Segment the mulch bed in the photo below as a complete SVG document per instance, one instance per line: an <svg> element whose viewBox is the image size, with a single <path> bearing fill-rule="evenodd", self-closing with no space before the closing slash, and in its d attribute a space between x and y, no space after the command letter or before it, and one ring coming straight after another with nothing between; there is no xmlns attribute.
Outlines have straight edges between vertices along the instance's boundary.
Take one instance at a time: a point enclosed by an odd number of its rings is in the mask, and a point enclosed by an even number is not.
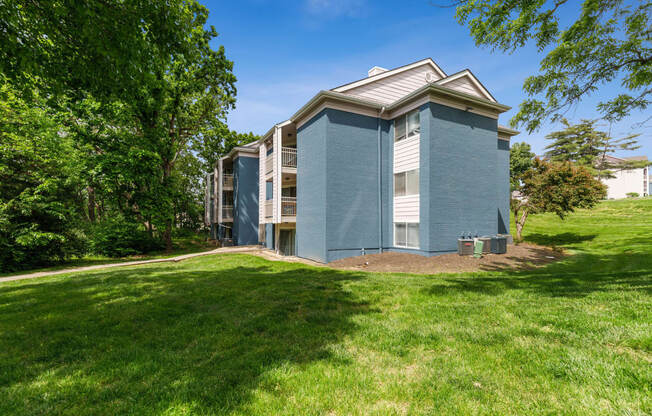
<svg viewBox="0 0 652 416"><path fill-rule="evenodd" d="M460 256L456 254L447 254L430 257L426 257L414 254L391 252L346 258L328 264L328 266L339 269L360 270L382 272L390 272L428 274L503 270L508 269L530 269L542 266L559 260L567 256L562 251L536 245L523 243L518 245L508 245L506 254L486 254L481 258L477 259L471 256Z"/></svg>

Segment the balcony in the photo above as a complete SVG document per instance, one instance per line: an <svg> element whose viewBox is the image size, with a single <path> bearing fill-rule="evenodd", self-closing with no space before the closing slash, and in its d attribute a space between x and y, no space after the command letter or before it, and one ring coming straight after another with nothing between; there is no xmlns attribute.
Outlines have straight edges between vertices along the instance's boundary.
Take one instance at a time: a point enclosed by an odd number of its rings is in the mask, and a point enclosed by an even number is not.
<svg viewBox="0 0 652 416"><path fill-rule="evenodd" d="M228 222L233 219L233 205L222 205L222 220Z"/></svg>
<svg viewBox="0 0 652 416"><path fill-rule="evenodd" d="M226 188L233 188L233 181L234 175L232 174L224 174L223 177L223 187Z"/></svg>
<svg viewBox="0 0 652 416"><path fill-rule="evenodd" d="M281 149L281 163L282 167L287 168L297 168L297 148L283 147ZM265 160L265 174L267 175L273 172L274 166L274 153L270 153Z"/></svg>
<svg viewBox="0 0 652 416"><path fill-rule="evenodd" d="M282 167L286 167L295 168L297 167L297 149L288 147L282 147L282 154L281 152L282 160Z"/></svg>
<svg viewBox="0 0 652 416"><path fill-rule="evenodd" d="M291 216L294 217L296 216L296 197L282 197L281 200L281 213L283 217Z"/></svg>

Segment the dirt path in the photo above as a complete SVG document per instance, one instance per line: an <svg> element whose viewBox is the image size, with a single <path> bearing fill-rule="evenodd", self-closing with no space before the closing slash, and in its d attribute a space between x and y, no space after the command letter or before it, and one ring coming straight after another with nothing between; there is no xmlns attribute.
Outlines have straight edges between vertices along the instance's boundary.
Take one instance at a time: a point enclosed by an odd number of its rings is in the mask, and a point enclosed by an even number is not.
<svg viewBox="0 0 652 416"><path fill-rule="evenodd" d="M38 272L26 274L4 277L0 278L0 283L4 282L28 279L54 275L85 271L89 271L108 268L140 265L147 264L169 262L177 262L196 257L216 254L227 253L256 252L261 250L261 246L242 246L238 247L225 247L203 252L182 255L174 257L148 260L123 262L73 268L51 271Z"/></svg>

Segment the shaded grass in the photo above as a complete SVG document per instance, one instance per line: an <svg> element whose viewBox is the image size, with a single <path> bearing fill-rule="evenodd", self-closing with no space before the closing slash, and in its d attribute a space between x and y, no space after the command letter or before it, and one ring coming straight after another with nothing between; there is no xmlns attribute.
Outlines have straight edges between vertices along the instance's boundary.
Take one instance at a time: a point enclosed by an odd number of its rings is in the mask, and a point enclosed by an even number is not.
<svg viewBox="0 0 652 416"><path fill-rule="evenodd" d="M341 271L265 260L248 255L208 256L183 262L37 279L0 285L0 414L167 414L298 415L339 414L650 414L652 410L652 308L650 300L652 277L652 243L642 237L652 235L652 206L645 200L629 205L631 201L606 202L593 212L578 212L564 222L548 216L535 216L526 227L525 239L546 240L577 254L542 269L522 271L492 271L462 275L425 276Z"/></svg>
<svg viewBox="0 0 652 416"><path fill-rule="evenodd" d="M197 234L193 235L190 234L174 238L174 250L170 252L162 251L158 251L140 255L127 256L118 258L99 255L88 255L78 258L73 258L63 261L51 266L17 271L8 273L0 273L0 277L4 277L48 271L56 271L71 268L110 264L126 262L168 258L182 255L214 250L216 246L206 241L204 236Z"/></svg>

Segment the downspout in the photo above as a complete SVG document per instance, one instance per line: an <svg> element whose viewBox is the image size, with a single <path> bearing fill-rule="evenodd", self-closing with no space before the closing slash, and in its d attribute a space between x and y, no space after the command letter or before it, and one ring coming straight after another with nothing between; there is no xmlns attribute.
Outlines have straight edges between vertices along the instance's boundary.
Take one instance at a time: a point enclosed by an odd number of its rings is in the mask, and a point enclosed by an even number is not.
<svg viewBox="0 0 652 416"><path fill-rule="evenodd" d="M378 123L377 131L378 141L377 145L378 149L378 192L378 230L379 232L378 237L378 241L379 253L383 253L382 236L382 193L382 180L381 182L382 174L381 151L381 116L385 109L384 105L379 111L377 119Z"/></svg>

